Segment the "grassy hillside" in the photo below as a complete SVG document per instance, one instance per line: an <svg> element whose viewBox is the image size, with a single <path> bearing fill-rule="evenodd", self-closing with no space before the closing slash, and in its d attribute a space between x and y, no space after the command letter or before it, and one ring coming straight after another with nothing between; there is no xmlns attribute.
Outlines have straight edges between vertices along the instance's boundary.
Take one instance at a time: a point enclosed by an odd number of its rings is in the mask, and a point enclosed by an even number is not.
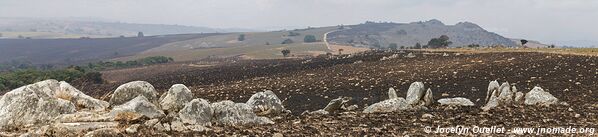
<svg viewBox="0 0 598 137"><path fill-rule="evenodd" d="M323 54L330 52L323 42L304 43L304 37L307 35L314 35L318 41L322 41L324 33L339 29L336 27L326 27L322 28L315 28L299 30L280 31L268 32L240 33L233 33L200 38L170 43L166 44L162 46L150 49L134 56L120 58L117 60L125 60L150 56L167 56L175 58L178 61L184 61L205 58L209 56L226 57L226 56L245 55L245 57L258 59L269 58L282 58L281 50L286 49L291 50L291 54L298 56L308 55ZM290 39L295 42L291 44L281 44L286 39ZM241 35L245 35L245 40L239 42L238 37ZM297 36L289 36L292 32Z"/></svg>

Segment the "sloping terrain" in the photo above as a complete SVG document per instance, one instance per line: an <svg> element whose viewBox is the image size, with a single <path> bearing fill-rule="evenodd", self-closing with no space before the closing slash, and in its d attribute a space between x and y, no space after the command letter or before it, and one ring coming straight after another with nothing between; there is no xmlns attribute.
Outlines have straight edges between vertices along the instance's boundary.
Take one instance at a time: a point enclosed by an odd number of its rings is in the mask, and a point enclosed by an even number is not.
<svg viewBox="0 0 598 137"><path fill-rule="evenodd" d="M507 38L485 30L476 24L468 22L464 22L453 25L446 25L436 19L424 22L402 23L372 23L370 22L363 24L347 26L346 29L329 34L328 42L346 45L353 45L369 47L386 47L391 43L396 43L398 46L411 47L418 43L422 45L426 45L430 39L439 37L442 35L447 35L454 44L448 45L452 47L465 46L471 44L477 44L485 46L501 45L508 46L516 46L516 43Z"/></svg>
<svg viewBox="0 0 598 137"><path fill-rule="evenodd" d="M218 34L187 34L183 35L150 36L146 37L105 38L89 39L0 39L0 63L4 63L13 61L30 62L33 64L78 64L125 56L130 56L146 50L160 46L164 44L179 41L215 35Z"/></svg>
<svg viewBox="0 0 598 137"><path fill-rule="evenodd" d="M587 56L521 52L509 52L456 54L452 53L444 57L441 52L415 52L416 58L406 58L404 53L379 51L353 55L346 55L333 58L319 58L295 60L265 60L239 61L207 67L195 68L182 66L162 68L166 71L155 70L149 75L143 71L128 71L118 74L111 74L131 78L104 85L74 84L88 94L100 97L111 92L119 85L125 82L135 80L144 80L153 84L159 92L165 92L171 85L179 83L188 85L197 98L203 98L211 101L230 100L237 102L245 102L253 93L266 89L274 91L283 101L284 106L292 111L292 115L273 120L277 124L263 126L241 127L215 126L212 131L201 133L186 133L191 134L257 135L279 133L286 135L371 135L390 136L407 134L428 135L423 130L426 126L441 127L460 125L497 126L509 128L516 127L546 127L557 126L594 127L598 117L598 92L598 76L597 57ZM405 96L409 83L420 81L433 91L434 100L451 97L465 97L477 104L473 107L445 107L436 103L427 110L396 112L385 114L365 114L360 112L364 106L387 99L387 91L391 86L398 90L398 96ZM558 105L549 107L519 106L510 108L502 107L489 111L481 111L488 84L490 80L507 81L526 94L535 86L540 86L562 101L571 105ZM348 96L354 99L349 103L359 105L360 109L355 112L349 112L324 116L300 115L305 110L313 111L324 107L330 100L340 96ZM383 61L379 59L399 53L398 58ZM430 114L433 118L423 118L422 114ZM151 134L151 129L139 134Z"/></svg>

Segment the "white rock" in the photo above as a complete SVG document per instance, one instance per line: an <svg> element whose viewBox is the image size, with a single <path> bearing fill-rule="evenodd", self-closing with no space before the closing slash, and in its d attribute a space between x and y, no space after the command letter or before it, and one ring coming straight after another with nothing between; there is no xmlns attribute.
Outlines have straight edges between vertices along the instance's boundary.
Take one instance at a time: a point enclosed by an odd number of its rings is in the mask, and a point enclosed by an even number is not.
<svg viewBox="0 0 598 137"><path fill-rule="evenodd" d="M389 88L388 93L389 99L399 98L398 97L398 96L394 88L390 87L392 88Z"/></svg>
<svg viewBox="0 0 598 137"><path fill-rule="evenodd" d="M558 99L552 95L548 92L545 92L542 88L538 87L534 87L532 90L525 95L525 99L524 104L529 105L548 106L558 103Z"/></svg>
<svg viewBox="0 0 598 137"><path fill-rule="evenodd" d="M499 101L499 105L511 105L512 103L514 94L513 93L510 89L511 89L511 87L508 82L504 82L499 88L500 93L498 97Z"/></svg>
<svg viewBox="0 0 598 137"><path fill-rule="evenodd" d="M348 102L353 98L347 97L341 97L331 100L323 110L329 112L329 113L333 113L339 110Z"/></svg>
<svg viewBox="0 0 598 137"><path fill-rule="evenodd" d="M428 106L432 104L433 104L434 101L432 92L430 88L429 87L425 94L423 98L423 104L424 106Z"/></svg>
<svg viewBox="0 0 598 137"><path fill-rule="evenodd" d="M524 102L524 100L525 94L521 92L515 92L515 94L514 103L519 104L523 104Z"/></svg>
<svg viewBox="0 0 598 137"><path fill-rule="evenodd" d="M6 93L0 100L0 130L7 130L24 127L25 125L50 123L57 117L64 114L74 113L76 110L74 104L66 100L53 97L53 93L58 89L58 82L54 80L47 80L18 88Z"/></svg>
<svg viewBox="0 0 598 137"><path fill-rule="evenodd" d="M111 106L115 106L120 105L129 101L139 96L143 96L152 103L156 105L157 106L159 105L158 100L158 94L154 88L150 83L143 81L134 81L119 86L114 92L109 102Z"/></svg>
<svg viewBox="0 0 598 137"><path fill-rule="evenodd" d="M190 102L186 103L184 108L179 111L178 115L181 119L183 123L191 124L194 125L211 126L211 119L213 116L213 111L208 101L203 99L195 99Z"/></svg>
<svg viewBox="0 0 598 137"><path fill-rule="evenodd" d="M176 119L172 121L170 125L171 129L171 130L179 132L185 131L187 129L184 125L179 119Z"/></svg>
<svg viewBox="0 0 598 137"><path fill-rule="evenodd" d="M257 116L253 111L251 107L244 103L235 103L231 101L219 101L221 102L212 103L211 106L214 112L212 121L215 122L228 125L245 125L266 124L273 124L274 122L267 118Z"/></svg>
<svg viewBox="0 0 598 137"><path fill-rule="evenodd" d="M391 99L379 102L371 105L365 108L363 112L366 113L375 113L392 112L396 111L413 109L413 107L409 104L408 104L406 100L402 98L394 98L396 99Z"/></svg>
<svg viewBox="0 0 598 137"><path fill-rule="evenodd" d="M163 111L164 110L170 112L176 113L177 112L182 108L183 108L185 104L193 99L193 94L185 85L181 84L175 84L167 92L162 95L159 101L160 101L160 105Z"/></svg>
<svg viewBox="0 0 598 137"><path fill-rule="evenodd" d="M128 117L130 115L135 115L131 117L136 117L145 116L151 119L165 116L164 112L162 111L157 107L153 104L149 102L149 100L143 96L139 96L121 105L114 107L110 113L111 117L115 119L121 119L118 117L124 117L124 116Z"/></svg>
<svg viewBox="0 0 598 137"><path fill-rule="evenodd" d="M466 98L461 97L457 97L455 98L447 98L439 99L438 101L441 105L456 106L474 106L475 104L473 102Z"/></svg>
<svg viewBox="0 0 598 137"><path fill-rule="evenodd" d="M492 81L489 83L486 97L485 101L486 103L490 101L488 100L494 95L492 94L497 94L498 96L499 92L495 92L493 91L498 91L498 89L500 86L498 82L499 81L494 80L496 81Z"/></svg>
<svg viewBox="0 0 598 137"><path fill-rule="evenodd" d="M283 112L284 110L284 106L283 108L282 102L273 92L269 90L265 90L264 92L259 92L251 96L251 98L245 103L250 106L257 115L275 115Z"/></svg>
<svg viewBox="0 0 598 137"><path fill-rule="evenodd" d="M424 84L421 82L415 82L411 84L408 90L406 98L405 98L408 104L413 105L417 105L422 99L424 95L425 91Z"/></svg>
<svg viewBox="0 0 598 137"><path fill-rule="evenodd" d="M135 124L131 125L125 129L126 132L130 134L133 134L137 132L139 127L140 127L140 124Z"/></svg>
<svg viewBox="0 0 598 137"><path fill-rule="evenodd" d="M85 94L72 86L68 83L62 81L60 82L59 83L59 88L60 89L55 92L54 97L61 98L67 100L71 102L76 106L80 108L85 109L96 111L102 111L106 109L109 105L109 103L108 102L97 99L96 99Z"/></svg>

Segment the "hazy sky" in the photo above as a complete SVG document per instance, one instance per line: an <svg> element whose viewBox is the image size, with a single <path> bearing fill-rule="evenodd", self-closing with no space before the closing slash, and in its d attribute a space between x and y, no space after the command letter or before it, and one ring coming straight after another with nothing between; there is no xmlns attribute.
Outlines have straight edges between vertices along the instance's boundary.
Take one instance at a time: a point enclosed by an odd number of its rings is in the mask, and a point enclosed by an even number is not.
<svg viewBox="0 0 598 137"><path fill-rule="evenodd" d="M136 23L172 24L225 28L268 28L318 26L326 26L342 24L355 24L364 22L368 20L375 21L409 22L433 19L438 19L447 24L454 24L458 22L467 21L473 22L489 30L508 37L534 39L547 42L573 40L598 40L598 0L0 0L0 17L43 17L47 18L62 17L87 17L100 18L118 21Z"/></svg>

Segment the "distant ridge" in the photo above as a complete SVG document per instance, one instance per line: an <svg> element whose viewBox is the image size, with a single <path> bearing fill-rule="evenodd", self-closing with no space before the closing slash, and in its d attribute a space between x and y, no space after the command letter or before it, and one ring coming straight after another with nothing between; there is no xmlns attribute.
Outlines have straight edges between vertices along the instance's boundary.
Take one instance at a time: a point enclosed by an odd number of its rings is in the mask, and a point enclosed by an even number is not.
<svg viewBox="0 0 598 137"><path fill-rule="evenodd" d="M367 22L362 24L347 26L348 29L331 33L328 39L330 42L340 44L370 47L375 46L386 47L391 43L395 43L399 46L403 46L407 47L414 46L417 42L425 46L431 38L436 38L442 35L447 35L453 43L450 47L465 46L470 44L489 45L500 45L512 47L517 45L516 43L509 39L495 33L487 31L476 24L469 22L461 22L454 25L446 25L438 20L435 19L423 22L401 23L381 23Z"/></svg>

